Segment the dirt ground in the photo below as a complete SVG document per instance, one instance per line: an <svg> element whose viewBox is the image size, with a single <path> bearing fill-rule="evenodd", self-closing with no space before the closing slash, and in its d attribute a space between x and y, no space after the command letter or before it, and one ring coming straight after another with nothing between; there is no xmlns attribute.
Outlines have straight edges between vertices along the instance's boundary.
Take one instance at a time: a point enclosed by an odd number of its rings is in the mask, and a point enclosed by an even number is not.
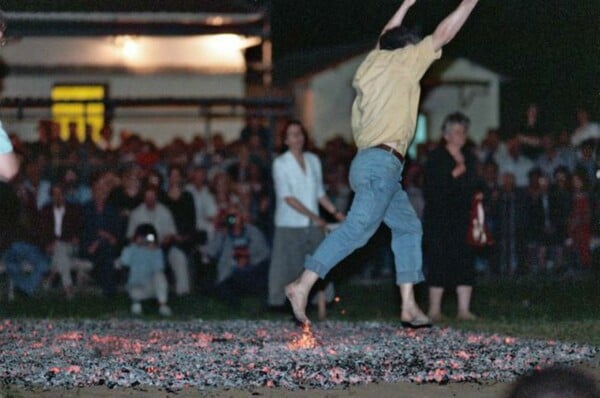
<svg viewBox="0 0 600 398"><path fill-rule="evenodd" d="M408 383L400 383L398 384L371 384L336 390L312 390L292 391L281 389L274 389L262 388L245 391L241 390L201 391L194 389L183 390L175 392L169 392L161 390L140 388L136 389L109 389L103 386L68 390L61 389L44 391L38 390L27 390L12 388L1 393L1 398L24 397L68 398L83 397L97 398L101 397L118 398L158 397L163 398L212 397L229 397L233 398L256 397L325 398L348 397L371 397L386 398L409 397L432 398L444 397L481 398L500 398L504 396L508 388L507 384L482 385L462 383L449 384L444 386L434 385L419 385Z"/></svg>
<svg viewBox="0 0 600 398"><path fill-rule="evenodd" d="M364 385L332 390L299 390L293 391L276 388L261 388L245 390L216 390L200 391L192 388L173 392L143 387L123 389L116 388L112 389L102 386L75 389L29 390L13 387L5 387L0 390L0 398L27 398L31 397L60 398L90 397L128 398L149 397L164 398L211 397L227 397L234 398L257 397L322 398L355 397L359 398L366 397L389 398L407 397L434 398L458 397L463 398L502 398L506 396L510 388L510 383L492 383L486 384L464 383L452 383L445 385L426 384L420 385L412 383L381 384L373 383ZM596 363L578 367L582 370L593 377L600 388L600 361L596 360Z"/></svg>

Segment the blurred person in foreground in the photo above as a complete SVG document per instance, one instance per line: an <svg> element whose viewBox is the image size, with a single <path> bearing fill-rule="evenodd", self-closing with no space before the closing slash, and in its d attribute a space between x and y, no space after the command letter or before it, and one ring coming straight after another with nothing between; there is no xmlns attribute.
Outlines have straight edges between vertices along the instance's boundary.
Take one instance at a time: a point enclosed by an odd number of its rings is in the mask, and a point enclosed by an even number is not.
<svg viewBox="0 0 600 398"><path fill-rule="evenodd" d="M577 369L558 366L554 366L549 368L527 374L517 379L512 385L509 392L506 397L509 398L600 398L600 391L597 384L591 376Z"/></svg>
<svg viewBox="0 0 600 398"><path fill-rule="evenodd" d="M13 147L9 138L6 132L3 128L0 121L0 180L4 180L4 181L12 179L17 173L19 169L18 161L13 151ZM6 23L1 12L0 13L0 43L4 43L4 31L6 28Z"/></svg>
<svg viewBox="0 0 600 398"><path fill-rule="evenodd" d="M166 317L171 316L173 312L167 304L168 296L168 283L164 272L165 268L164 256L159 244L159 238L156 229L150 224L141 224L136 227L133 238L130 244L124 248L120 256L115 263L116 268L127 267L129 271L128 280L126 286L127 291L132 301L131 310L132 315L142 315L143 310L141 302L148 299L156 298L159 305L159 314Z"/></svg>
<svg viewBox="0 0 600 398"><path fill-rule="evenodd" d="M286 294L292 305L295 317L302 322L309 322L305 311L310 290L319 278L324 278L334 266L356 249L366 244L383 221L392 229L392 248L395 254L396 282L399 286L402 303L401 319L404 325L411 327L430 326L430 320L421 310L415 301L413 284L423 281L421 242L422 228L419 220L399 182L404 164L404 155L414 135L420 92L419 81L433 62L441 56L441 50L460 30L477 4L478 0L463 0L457 8L439 24L433 34L421 40L401 23L415 0L405 0L383 30L376 48L369 54L356 73L353 83L357 93L352 112L353 135L359 151L352 162L349 178L355 197L345 222L328 236L311 256L306 259L304 273L296 281L286 286Z"/></svg>

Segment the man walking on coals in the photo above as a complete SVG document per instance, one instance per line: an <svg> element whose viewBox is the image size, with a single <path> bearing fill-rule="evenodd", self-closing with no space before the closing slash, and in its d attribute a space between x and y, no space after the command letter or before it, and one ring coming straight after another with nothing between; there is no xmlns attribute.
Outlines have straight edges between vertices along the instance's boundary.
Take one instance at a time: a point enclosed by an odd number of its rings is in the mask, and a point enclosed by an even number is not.
<svg viewBox="0 0 600 398"><path fill-rule="evenodd" d="M292 305L295 317L302 323L309 322L306 313L307 297L312 287L319 278L324 278L331 269L354 250L366 244L382 222L386 223L392 231L391 243L395 258L396 278L402 301L401 322L406 327L421 327L430 325L430 321L415 302L413 285L424 280L422 269L421 224L400 184L405 154L415 132L420 92L419 81L433 62L440 57L442 47L450 42L467 20L479 0L462 0L459 6L437 26L433 34L421 40L410 30L401 25L404 17L416 0L405 0L384 28L376 48L370 52L357 71L353 83L357 94L352 109L352 127L354 139L359 150L352 162L349 178L355 196L346 220L323 241L312 256L307 257L302 275L286 287L286 294Z"/></svg>

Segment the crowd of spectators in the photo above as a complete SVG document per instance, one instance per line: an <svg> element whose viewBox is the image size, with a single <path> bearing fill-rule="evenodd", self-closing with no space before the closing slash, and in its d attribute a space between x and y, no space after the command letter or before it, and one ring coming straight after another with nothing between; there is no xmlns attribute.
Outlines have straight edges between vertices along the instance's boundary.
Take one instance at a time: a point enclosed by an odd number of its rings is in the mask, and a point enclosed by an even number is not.
<svg viewBox="0 0 600 398"><path fill-rule="evenodd" d="M176 137L162 148L136 134L124 132L115 138L109 126L102 129L99 142L92 140L91 129L86 129L84 141L77 140L75 127L66 141L59 138L59 125L50 121L40 121L38 130L39 138L36 142L22 142L15 134L10 137L21 162L20 174L9 183L0 183L0 245L4 266L18 289L28 294L58 286L69 299L77 289L91 289L90 285L98 286L107 298L133 286L114 263L128 245L145 242L138 234L140 225L151 225L155 230L152 244L162 249L165 261L164 270L171 294L182 296L218 285L231 302L236 302L244 284L261 287L261 280L252 279L240 272L250 261L259 261L261 275L266 275L273 234L273 195L271 163L281 144L279 138L254 119L249 121L237 140L227 143L221 134L213 134L208 141L199 135L188 142ZM600 190L597 155L600 129L583 110L578 113L578 130L547 131L538 124L537 108L533 105L527 112L526 124L512 134L491 129L480 143L471 142L470 147L478 159L478 173L485 196L486 219L494 244L479 253L478 266L483 271L507 276L539 272L564 272L592 267L593 236L600 234ZM322 158L324 185L337 210L347 210L353 198L347 180L348 168L356 149L339 136L327 142L323 148L309 147ZM416 156L405 164L403 183L419 216L423 208L423 167L433 143L420 144ZM161 297L164 302L164 283L160 281ZM132 272L136 265L122 263Z"/></svg>

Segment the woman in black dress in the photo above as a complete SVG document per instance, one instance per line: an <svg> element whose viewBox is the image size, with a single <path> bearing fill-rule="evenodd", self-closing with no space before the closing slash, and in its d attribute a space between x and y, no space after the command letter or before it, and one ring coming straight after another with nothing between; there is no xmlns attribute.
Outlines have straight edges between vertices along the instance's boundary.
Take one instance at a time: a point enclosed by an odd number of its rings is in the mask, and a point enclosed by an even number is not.
<svg viewBox="0 0 600 398"><path fill-rule="evenodd" d="M458 300L458 320L472 320L476 318L470 311L470 303L474 276L474 251L466 242L471 206L477 183L476 170L476 157L464 149L467 138L467 132L470 120L460 112L446 116L442 129L443 137L438 147L429 154L425 169L424 188L425 203L423 225L424 262L426 278L429 288L429 318L439 322L442 318L441 305L444 288L456 288Z"/></svg>

